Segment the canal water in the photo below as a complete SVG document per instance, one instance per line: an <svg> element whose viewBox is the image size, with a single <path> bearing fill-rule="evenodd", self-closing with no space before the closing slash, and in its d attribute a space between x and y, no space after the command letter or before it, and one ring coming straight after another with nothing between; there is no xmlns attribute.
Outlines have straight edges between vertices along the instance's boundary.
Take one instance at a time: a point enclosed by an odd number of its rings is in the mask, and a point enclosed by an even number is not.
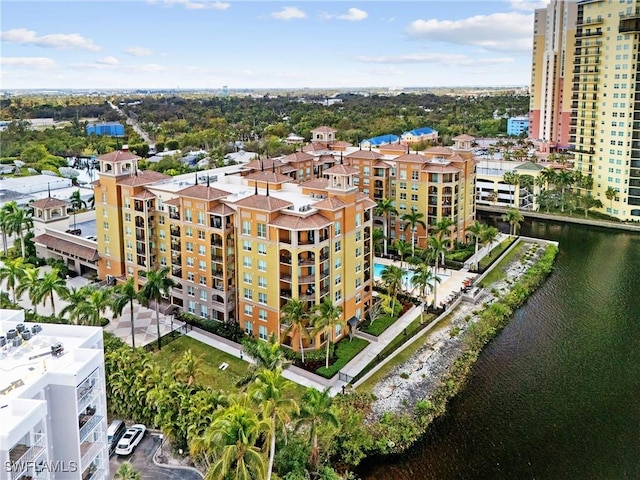
<svg viewBox="0 0 640 480"><path fill-rule="evenodd" d="M465 388L451 403L447 414L436 422L421 441L402 457L370 459L359 471L361 478L369 480L476 479L640 479L640 235L588 227L533 221L522 226L521 234L560 241L560 250L554 272L517 313L504 331L483 351ZM508 231L508 226L500 225L501 231Z"/></svg>

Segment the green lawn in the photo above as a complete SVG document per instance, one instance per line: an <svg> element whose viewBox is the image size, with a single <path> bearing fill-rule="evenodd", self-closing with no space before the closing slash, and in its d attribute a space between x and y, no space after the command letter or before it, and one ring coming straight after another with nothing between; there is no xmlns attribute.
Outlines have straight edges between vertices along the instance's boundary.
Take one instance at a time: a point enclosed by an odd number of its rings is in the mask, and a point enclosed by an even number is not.
<svg viewBox="0 0 640 480"><path fill-rule="evenodd" d="M515 237L509 237L502 242L491 250L490 255L487 255L482 258L479 263L479 268L482 269L487 267L509 247L516 239Z"/></svg>
<svg viewBox="0 0 640 480"><path fill-rule="evenodd" d="M221 390L228 394L236 393L242 390L235 386L237 381L249 374L249 363L212 347L190 337L183 336L162 347L162 351L154 353L154 357L160 366L167 371L171 371L172 367L182 356L184 352L191 350L194 355L202 359L201 367L202 373L196 377L196 383L209 386L217 390ZM306 387L294 383L294 387L290 390L292 398L299 401L306 391ZM226 363L230 366L223 371L218 368L222 363Z"/></svg>
<svg viewBox="0 0 640 480"><path fill-rule="evenodd" d="M505 267L515 258L521 254L523 249L525 245L521 242L506 255L502 258L498 264L484 277L480 283L480 286L487 288L498 281L502 280L505 276Z"/></svg>
<svg viewBox="0 0 640 480"><path fill-rule="evenodd" d="M351 339L347 338L343 339L336 344L335 351L336 361L327 368L323 367L319 368L316 373L326 378L331 378L352 359L370 343L365 340L360 338L355 337Z"/></svg>
<svg viewBox="0 0 640 480"><path fill-rule="evenodd" d="M238 390L235 384L249 372L249 364L246 362L226 353L216 349L190 337L183 336L162 347L161 351L155 353L154 357L160 366L167 371L171 371L174 364L182 357L183 353L190 349L193 355L202 359L201 367L202 373L195 378L198 384L206 385L231 393ZM219 365L226 362L230 366L224 371L219 369Z"/></svg>
<svg viewBox="0 0 640 480"><path fill-rule="evenodd" d="M371 335L378 336L386 330L390 326L397 321L398 318L386 315L382 315L371 324L368 319L365 323L365 325L359 328L361 331L367 333Z"/></svg>

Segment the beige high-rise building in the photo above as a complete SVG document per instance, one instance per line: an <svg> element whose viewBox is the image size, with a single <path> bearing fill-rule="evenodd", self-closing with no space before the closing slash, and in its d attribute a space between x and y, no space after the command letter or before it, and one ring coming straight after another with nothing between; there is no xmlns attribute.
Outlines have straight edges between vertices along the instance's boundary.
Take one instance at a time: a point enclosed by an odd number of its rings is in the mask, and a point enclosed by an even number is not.
<svg viewBox="0 0 640 480"><path fill-rule="evenodd" d="M576 1L552 0L546 8L536 10L534 17L534 33L530 109L529 138L541 140L540 148L544 151L555 151L569 148L572 93L572 74L577 11Z"/></svg>
<svg viewBox="0 0 640 480"><path fill-rule="evenodd" d="M640 220L640 64L638 60L640 40L640 0L584 0L578 2L574 63L571 143L575 148L575 169L585 175L591 175L593 179L592 195L602 201L604 212L624 220Z"/></svg>

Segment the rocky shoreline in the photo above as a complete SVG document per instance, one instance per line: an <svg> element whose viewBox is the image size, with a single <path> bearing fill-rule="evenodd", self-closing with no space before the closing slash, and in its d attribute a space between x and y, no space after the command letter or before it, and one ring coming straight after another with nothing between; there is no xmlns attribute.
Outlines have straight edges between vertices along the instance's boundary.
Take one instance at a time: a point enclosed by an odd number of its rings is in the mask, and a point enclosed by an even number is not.
<svg viewBox="0 0 640 480"><path fill-rule="evenodd" d="M544 251L543 247L531 240L521 240L517 246L521 251L505 266L495 267L504 269L505 277L485 289L486 293L481 303L475 305L470 303L461 302L452 310L447 318L449 325L445 328L436 327L422 340L423 346L405 362L397 366L382 380L376 384L372 391L376 399L372 405L372 415L378 419L386 412L400 413L410 411L418 401L430 398L446 377L455 361L460 358L467 348L463 338L469 326L477 321L481 312L498 299L500 295L507 293L512 285L536 263Z"/></svg>

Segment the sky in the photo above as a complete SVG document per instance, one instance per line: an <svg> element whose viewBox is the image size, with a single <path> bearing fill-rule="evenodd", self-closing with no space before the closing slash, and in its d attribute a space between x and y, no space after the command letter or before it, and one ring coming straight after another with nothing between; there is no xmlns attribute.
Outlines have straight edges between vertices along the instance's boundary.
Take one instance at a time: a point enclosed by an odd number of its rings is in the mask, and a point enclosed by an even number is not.
<svg viewBox="0 0 640 480"><path fill-rule="evenodd" d="M178 89L307 88L493 86L528 86L530 79L534 8L543 8L549 0L464 1L460 0L382 1L355 2L346 0L313 1L133 0L128 1L96 0L67 1L53 0L3 0L0 5L0 89Z"/></svg>

